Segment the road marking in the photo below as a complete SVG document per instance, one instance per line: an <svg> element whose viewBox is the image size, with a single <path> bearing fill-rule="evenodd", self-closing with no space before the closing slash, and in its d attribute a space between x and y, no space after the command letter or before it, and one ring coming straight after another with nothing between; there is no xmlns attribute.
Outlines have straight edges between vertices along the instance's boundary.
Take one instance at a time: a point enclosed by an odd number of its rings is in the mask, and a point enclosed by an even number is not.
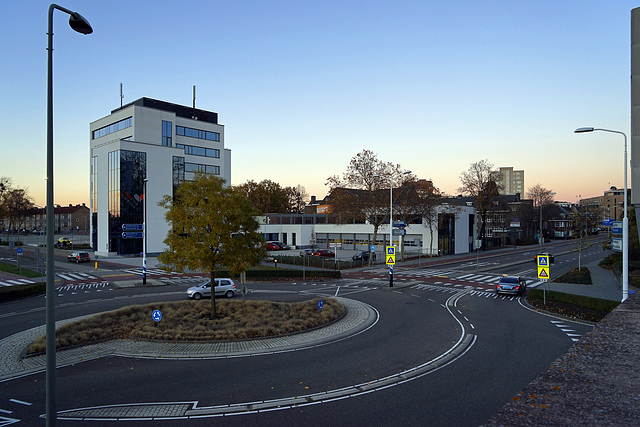
<svg viewBox="0 0 640 427"><path fill-rule="evenodd" d="M24 405L29 406L30 406L33 404L31 403L15 399L9 399L9 401L15 403Z"/></svg>

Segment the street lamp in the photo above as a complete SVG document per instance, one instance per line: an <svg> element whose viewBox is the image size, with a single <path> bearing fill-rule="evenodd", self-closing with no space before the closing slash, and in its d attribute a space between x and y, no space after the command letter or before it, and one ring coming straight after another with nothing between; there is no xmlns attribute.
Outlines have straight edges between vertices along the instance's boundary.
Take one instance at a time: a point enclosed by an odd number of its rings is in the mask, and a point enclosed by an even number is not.
<svg viewBox="0 0 640 427"><path fill-rule="evenodd" d="M393 190L393 177L378 174L374 174L373 177L380 177L388 179L390 183L390 220L389 241L389 245L393 247L393 221L392 217L393 207L393 200L392 196ZM390 287L393 287L393 267L391 264L389 267L389 273ZM409 174L412 172L409 170L402 172L402 174Z"/></svg>
<svg viewBox="0 0 640 427"><path fill-rule="evenodd" d="M147 251L147 225L146 216L147 186L148 179L145 178L143 181L143 286L146 285L146 267L147 263L146 259Z"/></svg>
<svg viewBox="0 0 640 427"><path fill-rule="evenodd" d="M600 131L619 134L624 137L624 205L623 228L623 266L622 301L625 301L628 297L628 287L629 283L628 266L628 253L629 249L628 236L629 231L628 228L627 197L627 169L628 165L627 154L627 138L626 134L620 131L599 128L587 127L583 127L575 130L574 133L586 133L596 131Z"/></svg>
<svg viewBox="0 0 640 427"><path fill-rule="evenodd" d="M70 27L75 31L85 35L93 32L92 28L88 21L78 13L69 10L55 4L51 4L48 10L48 50L47 95L47 184L46 229L46 426L52 426L56 424L55 370L56 366L55 343L55 295L54 256L54 187L53 178L54 174L53 157L53 11L57 9L70 15L69 22Z"/></svg>

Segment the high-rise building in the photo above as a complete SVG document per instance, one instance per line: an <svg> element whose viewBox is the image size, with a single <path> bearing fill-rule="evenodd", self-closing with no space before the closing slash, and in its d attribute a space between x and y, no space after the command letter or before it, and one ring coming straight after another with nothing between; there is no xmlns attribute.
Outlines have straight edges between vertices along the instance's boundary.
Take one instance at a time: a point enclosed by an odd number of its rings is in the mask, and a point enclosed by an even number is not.
<svg viewBox="0 0 640 427"><path fill-rule="evenodd" d="M166 195L172 195L175 189L182 181L192 179L196 172L211 173L224 179L229 186L231 179L231 151L224 148L224 126L218 123L218 113L148 98L141 98L112 111L110 115L90 123L91 180L90 185L92 245L97 254L140 254L143 250L142 228L144 212L146 208L147 238L147 253L158 253L164 250L163 242L170 228L164 217L166 211L156 204Z"/></svg>
<svg viewBox="0 0 640 427"><path fill-rule="evenodd" d="M506 195L514 195L519 193L522 196L524 196L524 170L514 170L513 167L500 167L499 171L501 175L501 181L499 181L502 187L501 194Z"/></svg>

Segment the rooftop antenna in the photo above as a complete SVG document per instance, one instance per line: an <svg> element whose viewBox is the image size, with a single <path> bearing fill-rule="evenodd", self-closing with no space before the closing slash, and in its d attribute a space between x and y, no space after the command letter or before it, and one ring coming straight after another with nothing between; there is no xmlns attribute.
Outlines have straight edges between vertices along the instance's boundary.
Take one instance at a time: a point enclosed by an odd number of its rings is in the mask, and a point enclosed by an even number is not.
<svg viewBox="0 0 640 427"><path fill-rule="evenodd" d="M196 111L196 85L193 85L193 111L192 118L195 120L197 120Z"/></svg>
<svg viewBox="0 0 640 427"><path fill-rule="evenodd" d="M123 90L123 83L120 83L120 95L121 109L123 105L123 97L124 99Z"/></svg>

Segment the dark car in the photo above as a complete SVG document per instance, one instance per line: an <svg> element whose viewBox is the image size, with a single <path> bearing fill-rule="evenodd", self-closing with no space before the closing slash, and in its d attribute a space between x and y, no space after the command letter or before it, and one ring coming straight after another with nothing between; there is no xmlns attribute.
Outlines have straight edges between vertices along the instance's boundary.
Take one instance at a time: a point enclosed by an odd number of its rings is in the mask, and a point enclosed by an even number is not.
<svg viewBox="0 0 640 427"><path fill-rule="evenodd" d="M281 250L289 250L290 248L291 247L281 242L271 242L279 246Z"/></svg>
<svg viewBox="0 0 640 427"><path fill-rule="evenodd" d="M299 255L304 257L305 256L309 256L313 255L313 249L302 249L299 254Z"/></svg>
<svg viewBox="0 0 640 427"><path fill-rule="evenodd" d="M367 251L360 251L351 257L353 261L357 261L361 260L367 262L368 262L371 255L371 252ZM373 252L373 259L375 262L376 258L376 254L377 253Z"/></svg>
<svg viewBox="0 0 640 427"><path fill-rule="evenodd" d="M521 295L526 291L526 281L522 277L516 276L503 276L499 281L496 287L496 293L498 294L502 293L506 294Z"/></svg>
<svg viewBox="0 0 640 427"><path fill-rule="evenodd" d="M550 253L541 253L534 256L534 261L537 265L538 260L538 256L548 256L549 263L553 263L554 261L554 256Z"/></svg>
<svg viewBox="0 0 640 427"><path fill-rule="evenodd" d="M313 252L312 256L325 257L335 257L335 253L333 251L325 249L321 249Z"/></svg>
<svg viewBox="0 0 640 427"><path fill-rule="evenodd" d="M90 262L90 255L86 252L73 252L68 255L67 261L68 259L68 262L74 262L78 263L83 262Z"/></svg>

